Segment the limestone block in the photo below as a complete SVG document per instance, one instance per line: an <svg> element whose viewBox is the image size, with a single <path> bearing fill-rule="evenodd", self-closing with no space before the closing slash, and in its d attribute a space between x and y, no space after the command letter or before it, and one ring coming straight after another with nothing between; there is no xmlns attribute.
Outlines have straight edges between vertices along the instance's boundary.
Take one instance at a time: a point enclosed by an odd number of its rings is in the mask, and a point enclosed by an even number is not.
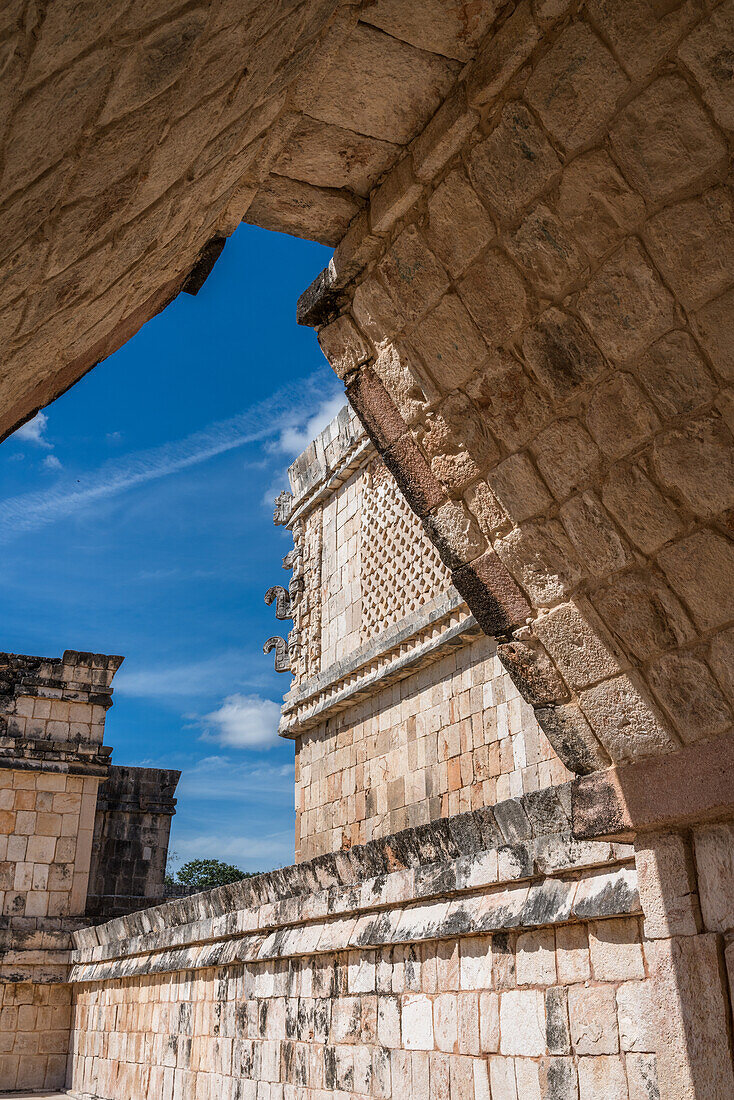
<svg viewBox="0 0 734 1100"><path fill-rule="evenodd" d="M722 167L725 147L722 136L715 130L683 80L676 76L668 75L660 77L621 112L610 131L613 149L627 178L647 197L657 202L672 198L677 191L701 182Z"/></svg>
<svg viewBox="0 0 734 1100"><path fill-rule="evenodd" d="M522 453L516 453L494 467L487 476L489 486L506 513L514 523L519 523L541 512L545 512L552 502L552 498L526 455Z"/></svg>
<svg viewBox="0 0 734 1100"><path fill-rule="evenodd" d="M388 344L380 353L372 365L375 374L382 383L404 421L408 425L419 421L426 408L439 395L414 358L403 343Z"/></svg>
<svg viewBox="0 0 734 1100"><path fill-rule="evenodd" d="M601 150L593 150L573 160L564 170L561 178L556 208L561 221L566 225L589 257L599 258L641 225L645 214L644 202L639 195L630 188L606 152Z"/></svg>
<svg viewBox="0 0 734 1100"><path fill-rule="evenodd" d="M667 208L649 221L645 231L653 259L680 302L688 309L696 309L718 295L730 286L734 276L734 230L731 198L725 190L717 188L702 195Z"/></svg>
<svg viewBox="0 0 734 1100"><path fill-rule="evenodd" d="M505 1055L524 1055L530 1057L535 1057L546 1054L545 1018L544 994L538 990L510 990L502 993L500 1000L500 1052Z"/></svg>
<svg viewBox="0 0 734 1100"><path fill-rule="evenodd" d="M413 332L408 341L418 354L443 393L448 393L464 384L487 358L488 350L468 312L457 295L452 293L446 295Z"/></svg>
<svg viewBox="0 0 734 1100"><path fill-rule="evenodd" d="M528 215L510 239L507 246L510 254L541 296L556 298L562 296L580 276L586 265L585 257L569 232L554 214L543 204L539 204Z"/></svg>
<svg viewBox="0 0 734 1100"><path fill-rule="evenodd" d="M457 287L459 294L480 331L490 345L497 346L504 344L527 323L534 307L534 298L517 269L500 249L490 248L469 267Z"/></svg>
<svg viewBox="0 0 734 1100"><path fill-rule="evenodd" d="M642 757L675 751L677 744L662 717L643 692L635 678L620 676L581 692L580 705L592 728L616 765Z"/></svg>
<svg viewBox="0 0 734 1100"><path fill-rule="evenodd" d="M575 152L600 134L614 112L618 101L628 87L628 80L609 52L587 25L576 22L564 31L548 53L543 56L534 68L525 90L526 99L538 113L546 128L570 152Z"/></svg>
<svg viewBox="0 0 734 1100"><path fill-rule="evenodd" d="M606 365L598 349L585 331L575 319L555 308L551 308L544 313L536 324L526 331L523 338L523 356L537 378L551 393L556 400L561 401L568 399L590 384L606 369Z"/></svg>
<svg viewBox="0 0 734 1100"><path fill-rule="evenodd" d="M719 298L698 311L695 317L696 328L700 339L711 359L715 368L722 377L728 380L734 379L734 325L733 316L734 290L729 290Z"/></svg>
<svg viewBox="0 0 734 1100"><path fill-rule="evenodd" d="M587 431L579 421L573 418L563 418L556 421L538 435L530 446L544 480L556 497L561 500L596 479L602 460L600 450Z"/></svg>
<svg viewBox="0 0 734 1100"><path fill-rule="evenodd" d="M707 930L723 932L734 928L734 825L726 823L695 827L693 832L701 909L704 925Z"/></svg>
<svg viewBox="0 0 734 1100"><path fill-rule="evenodd" d="M543 391L535 384L517 361L506 352L496 351L491 356L488 366L469 382L466 388L467 394L478 409L494 435L512 451L524 446L549 418L551 406Z"/></svg>
<svg viewBox="0 0 734 1100"><path fill-rule="evenodd" d="M446 496L444 489L433 474L421 451L409 435L405 435L390 445L383 454L383 460L393 476L398 487L415 513L421 517L426 515L430 510L439 506Z"/></svg>
<svg viewBox="0 0 734 1100"><path fill-rule="evenodd" d="M654 994L652 984L648 979L639 981L623 981L616 990L620 1039L621 1049L626 1052L654 1052L657 1039L655 1032L653 1000Z"/></svg>
<svg viewBox="0 0 734 1100"><path fill-rule="evenodd" d="M635 870L624 867L611 871L600 871L581 880L576 895L573 908L573 914L577 919L599 918L639 912L640 905Z"/></svg>
<svg viewBox="0 0 734 1100"><path fill-rule="evenodd" d="M523 594L496 555L488 550L469 565L456 569L451 576L456 588L472 608L473 613L485 632L491 635L504 632L512 625L518 625L528 617L530 608Z"/></svg>
<svg viewBox="0 0 734 1100"><path fill-rule="evenodd" d="M578 1062L579 1096L580 1100L594 1100L598 1097L604 1097L604 1100L627 1100L628 1095L624 1062L620 1057L581 1057Z"/></svg>
<svg viewBox="0 0 734 1100"><path fill-rule="evenodd" d="M551 606L566 597L578 582L583 572L574 549L558 520L550 520L545 522L528 522L497 541L496 550L499 557L528 593L534 605L542 607Z"/></svg>
<svg viewBox="0 0 734 1100"><path fill-rule="evenodd" d="M492 1100L518 1100L517 1088L514 1064L515 1059L493 1055L489 1059L489 1075Z"/></svg>
<svg viewBox="0 0 734 1100"><path fill-rule="evenodd" d="M658 655L692 640L695 635L689 619L680 603L666 585L651 573L634 572L615 579L595 594L594 605L609 627L622 641L632 654L642 660Z"/></svg>
<svg viewBox="0 0 734 1100"><path fill-rule="evenodd" d="M456 569L477 559L486 549L486 542L470 513L463 502L448 501L435 508L423 518L423 522L443 561L449 568Z"/></svg>
<svg viewBox="0 0 734 1100"><path fill-rule="evenodd" d="M487 537L508 522L508 518L494 495L484 481L479 481L467 491L465 498L467 505L477 521L482 531Z"/></svg>
<svg viewBox="0 0 734 1100"><path fill-rule="evenodd" d="M708 19L693 31L683 42L678 51L678 55L697 81L705 101L720 126L730 129L734 128L734 109L726 69L722 64L722 57L728 56L734 47L734 10L730 1L713 10Z"/></svg>
<svg viewBox="0 0 734 1100"><path fill-rule="evenodd" d="M599 270L580 295L578 305L580 313L603 352L616 363L623 363L675 324L675 314L673 298L664 286L638 242L628 239Z"/></svg>
<svg viewBox="0 0 734 1100"><path fill-rule="evenodd" d="M547 706L568 698L568 691L549 658L540 645L518 641L498 646L498 656L525 700L535 706Z"/></svg>
<svg viewBox="0 0 734 1100"><path fill-rule="evenodd" d="M684 427L672 430L656 440L653 452L655 473L662 487L683 499L686 505L696 514L702 516L714 515L734 505L734 441L731 433L721 419L715 416L704 416L688 422Z"/></svg>
<svg viewBox="0 0 734 1100"><path fill-rule="evenodd" d="M408 155L401 160L377 189L373 193L370 200L370 225L375 233L387 233L420 197L422 187L414 176L412 158Z"/></svg>
<svg viewBox="0 0 734 1100"><path fill-rule="evenodd" d="M448 278L442 266L426 245L416 227L410 226L399 236L378 266L380 274L400 316L409 321L414 321L424 314L437 302L448 286Z"/></svg>
<svg viewBox="0 0 734 1100"><path fill-rule="evenodd" d="M318 336L320 346L330 364L339 378L343 379L350 373L372 357L372 350L349 318L344 315L320 330Z"/></svg>
<svg viewBox="0 0 734 1100"><path fill-rule="evenodd" d="M434 1050L434 1040L432 1003L429 998L421 994L408 994L403 997L401 1014L403 1034L403 1042L406 1049L413 1050Z"/></svg>
<svg viewBox="0 0 734 1100"><path fill-rule="evenodd" d="M639 928L638 921L634 919L615 919L592 923L589 929L589 939L592 969L594 976L597 980L613 982L635 978L644 979L645 973L642 950L639 941Z"/></svg>
<svg viewBox="0 0 734 1100"><path fill-rule="evenodd" d="M428 244L445 265L453 277L458 276L494 236L494 227L489 214L462 172L452 171L429 197L427 236Z"/></svg>
<svg viewBox="0 0 734 1100"><path fill-rule="evenodd" d="M647 678L660 703L670 716L679 732L682 741L687 744L702 738L711 738L732 724L732 712L706 665L691 653L665 655L649 668Z"/></svg>
<svg viewBox="0 0 734 1100"><path fill-rule="evenodd" d="M458 64L408 45L361 22L352 28L307 104L308 114L312 117L365 135L399 144L406 144L435 111L452 83ZM365 97L364 88L371 88L371 94Z"/></svg>
<svg viewBox="0 0 734 1100"><path fill-rule="evenodd" d="M576 1066L571 1058L565 1057L543 1058L539 1064L539 1078L542 1100L578 1100L578 1079Z"/></svg>
<svg viewBox="0 0 734 1100"><path fill-rule="evenodd" d="M655 988L654 999L657 1040L657 1062L660 1096L678 1100L694 1095L704 1095L714 1100L723 1100L734 1093L734 1080L727 1035L727 1013L717 935L700 935L657 940L645 948Z"/></svg>
<svg viewBox="0 0 734 1100"><path fill-rule="evenodd" d="M660 1100L660 1093L658 1088L656 1059L653 1054L628 1053L625 1062L629 1095L629 1100Z"/></svg>
<svg viewBox="0 0 734 1100"><path fill-rule="evenodd" d="M572 498L561 506L559 514L564 527L581 560L585 564L587 573L602 578L621 569L632 562L633 558L624 541L604 510L593 492L587 491Z"/></svg>
<svg viewBox="0 0 734 1100"><path fill-rule="evenodd" d="M709 655L709 662L721 685L725 691L730 701L734 701L734 629L730 629L719 634L712 640Z"/></svg>
<svg viewBox="0 0 734 1100"><path fill-rule="evenodd" d="M639 834L635 841L635 853L641 904L645 915L644 930L648 939L659 939L679 935L695 935L699 930L699 916L695 874L690 852L685 840L679 833L655 833Z"/></svg>
<svg viewBox="0 0 734 1100"><path fill-rule="evenodd" d="M724 624L734 616L734 590L729 583L734 567L734 547L721 536L711 531L703 530L666 547L659 552L658 559L673 588L686 602L697 626L702 629L710 629Z"/></svg>
<svg viewBox="0 0 734 1100"><path fill-rule="evenodd" d="M578 1055L593 1055L616 1054L619 1049L619 1041L614 988L607 986L573 986L568 989L568 1004L571 1038L574 1053Z"/></svg>
<svg viewBox="0 0 734 1100"><path fill-rule="evenodd" d="M586 927L580 924L568 924L559 926L556 930L556 959L558 975L558 980L564 985L588 981L591 977L588 935Z"/></svg>
<svg viewBox="0 0 734 1100"><path fill-rule="evenodd" d="M345 191L315 187L297 180L290 180L283 176L271 175L259 189L248 209L244 220L267 229L317 240L323 244L334 246L340 241L353 218L359 213L360 203Z"/></svg>
<svg viewBox="0 0 734 1100"><path fill-rule="evenodd" d="M518 935L516 947L516 972L518 985L551 985L556 982L555 943L553 929L539 929ZM546 1009L549 1002L546 996ZM548 1029L552 1026L549 1020Z"/></svg>
<svg viewBox="0 0 734 1100"><path fill-rule="evenodd" d="M528 110L521 103L511 103L503 110L499 123L489 136L473 148L469 160L470 178L480 197L502 223L512 223L526 206L552 185L560 163L554 151Z"/></svg>
<svg viewBox="0 0 734 1100"><path fill-rule="evenodd" d="M582 688L614 675L619 669L619 664L612 652L599 636L599 632L593 619L589 620L590 612L587 608L584 613L578 604L565 604L536 619L534 630L552 657L565 679L574 687Z"/></svg>
<svg viewBox="0 0 734 1100"><path fill-rule="evenodd" d="M341 126L328 124L303 115L292 132L283 151L275 162L274 169L278 174L323 188L345 188L365 198L374 185L374 181L383 175L397 159L401 151L399 145L345 129Z"/></svg>
<svg viewBox="0 0 734 1100"><path fill-rule="evenodd" d="M467 89L470 103L480 106L492 100L520 67L530 54L540 37L540 32L534 21L529 0L522 0L497 33L488 36L467 79Z"/></svg>
<svg viewBox="0 0 734 1100"><path fill-rule="evenodd" d="M418 179L425 183L430 181L458 151L478 123L478 115L468 107L464 88L460 85L443 103L426 127L418 136L412 146L413 161Z"/></svg>

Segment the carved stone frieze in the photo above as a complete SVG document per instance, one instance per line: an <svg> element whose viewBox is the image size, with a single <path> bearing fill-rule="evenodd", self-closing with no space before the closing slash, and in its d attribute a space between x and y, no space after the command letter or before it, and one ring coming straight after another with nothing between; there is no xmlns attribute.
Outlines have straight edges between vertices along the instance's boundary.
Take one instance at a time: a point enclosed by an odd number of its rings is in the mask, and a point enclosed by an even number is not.
<svg viewBox="0 0 734 1100"><path fill-rule="evenodd" d="M287 643L285 639L279 636L273 636L266 641L263 647L263 653L268 654L271 650L275 650L274 665L276 672L287 672L291 671Z"/></svg>
<svg viewBox="0 0 734 1100"><path fill-rule="evenodd" d="M271 605L275 600L276 608L276 618L282 620L292 618L291 603L291 599L290 592L281 585L274 585L269 588L265 594L264 600L267 605Z"/></svg>

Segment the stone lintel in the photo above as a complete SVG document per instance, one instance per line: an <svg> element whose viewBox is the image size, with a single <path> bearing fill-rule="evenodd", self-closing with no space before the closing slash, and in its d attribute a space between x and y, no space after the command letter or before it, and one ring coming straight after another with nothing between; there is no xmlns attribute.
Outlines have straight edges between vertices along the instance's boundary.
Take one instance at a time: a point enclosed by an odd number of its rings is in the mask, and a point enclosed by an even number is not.
<svg viewBox="0 0 734 1100"><path fill-rule="evenodd" d="M689 746L678 752L579 778L572 783L572 819L574 835L580 839L600 838L628 839L638 832L670 827L683 827L695 823L734 815L734 737L730 735Z"/></svg>

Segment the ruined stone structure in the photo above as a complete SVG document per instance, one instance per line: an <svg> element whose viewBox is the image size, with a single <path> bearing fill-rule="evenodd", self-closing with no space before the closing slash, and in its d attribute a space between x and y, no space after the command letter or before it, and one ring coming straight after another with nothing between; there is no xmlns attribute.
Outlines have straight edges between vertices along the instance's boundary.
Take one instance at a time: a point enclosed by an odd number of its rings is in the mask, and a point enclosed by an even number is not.
<svg viewBox="0 0 734 1100"><path fill-rule="evenodd" d="M0 1087L53 1088L64 1084L69 1046L72 990L68 983L73 931L90 923L161 901L171 817L176 803L173 794L180 772L110 766L111 748L103 744L105 714L111 703L111 682L122 658L67 650L60 660L0 654Z"/></svg>
<svg viewBox="0 0 734 1100"><path fill-rule="evenodd" d="M280 611L296 616L292 633L268 644L296 680L285 701L284 726L298 746L299 865L249 884L171 903L77 933L71 1089L84 1098L314 1098L327 1094L573 1100L730 1100L734 907L734 587L732 414L734 257L729 168L733 124L733 0L485 0L190 4L67 3L30 5L17 0L0 16L2 173L0 184L1 433L11 430L120 344L182 289L194 294L240 219L336 245L331 264L299 302L370 438L367 444L346 419L305 458L277 512L294 530L293 579ZM491 749L491 709L516 703L511 747Z"/></svg>

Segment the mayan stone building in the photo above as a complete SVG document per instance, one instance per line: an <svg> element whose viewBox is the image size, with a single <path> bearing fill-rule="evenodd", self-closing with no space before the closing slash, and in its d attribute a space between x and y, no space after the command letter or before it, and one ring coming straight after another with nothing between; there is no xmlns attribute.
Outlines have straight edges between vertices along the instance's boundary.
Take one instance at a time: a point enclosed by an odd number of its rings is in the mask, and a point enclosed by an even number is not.
<svg viewBox="0 0 734 1100"><path fill-rule="evenodd" d="M292 581L269 592L277 615L295 617L291 633L266 645L291 681L281 727L297 749L297 863L244 883L124 914L154 886L113 819L118 796L134 832L147 803L163 819L172 791L168 778L155 798L126 778L98 796L106 766L97 696L109 697L113 658L9 664L1 796L4 902L25 912L3 916L0 1088L65 1087L82 1100L316 1100L413 1095L442 1100L733 1100L732 991L734 976L734 401L734 237L730 167L734 125L733 0L233 0L60 0L52 4L11 0L0 14L0 439L60 394L182 291L195 294L241 220L334 246L333 260L297 303L298 321L313 327L366 435L345 412L296 464L276 516L293 530ZM97 850L114 852L112 881L90 866ZM69 713L46 713L49 686Z"/></svg>

